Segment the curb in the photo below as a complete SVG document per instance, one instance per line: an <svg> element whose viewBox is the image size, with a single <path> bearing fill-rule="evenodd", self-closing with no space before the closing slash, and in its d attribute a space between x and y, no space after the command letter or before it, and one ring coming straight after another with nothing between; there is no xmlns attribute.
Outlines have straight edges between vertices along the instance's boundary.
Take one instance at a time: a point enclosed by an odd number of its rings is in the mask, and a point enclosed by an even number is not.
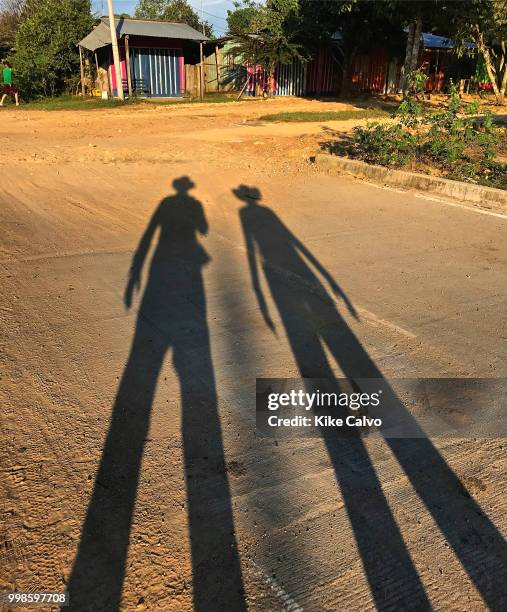
<svg viewBox="0 0 507 612"><path fill-rule="evenodd" d="M377 182L390 186L418 190L449 197L459 200L488 206L507 207L507 191L488 187L451 180L407 171L391 169L381 166L373 165L360 161L328 154L316 154L314 163L320 168L326 170L332 170Z"/></svg>

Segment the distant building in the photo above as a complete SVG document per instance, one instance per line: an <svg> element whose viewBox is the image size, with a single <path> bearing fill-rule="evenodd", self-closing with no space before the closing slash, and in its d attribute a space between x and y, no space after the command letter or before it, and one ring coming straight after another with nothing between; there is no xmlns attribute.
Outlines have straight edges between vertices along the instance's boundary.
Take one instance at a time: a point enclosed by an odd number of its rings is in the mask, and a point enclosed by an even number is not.
<svg viewBox="0 0 507 612"><path fill-rule="evenodd" d="M122 87L127 94L130 85L132 92L151 97L180 97L186 93L186 65L195 66L199 61L199 44L209 40L206 36L186 24L132 19L120 17L115 19L121 63ZM119 92L114 69L109 21L108 17L103 17L90 33L78 43L79 47L93 54L97 73L96 87L114 96Z"/></svg>
<svg viewBox="0 0 507 612"><path fill-rule="evenodd" d="M336 58L336 48L340 43L340 34L336 33L328 46L320 48L308 62L293 60L290 64L277 66L271 88L272 94L278 96L294 95L298 96L307 95L334 96L338 95L342 79L340 66ZM459 58L455 53L453 41L448 38L428 33L423 33L418 65L428 76L426 92L441 92L451 78L458 85L462 80L469 81L475 72L476 59L467 56ZM354 59L351 70L349 88L351 95L397 93L400 87L402 59L390 56L385 48L378 46L357 55ZM266 76L260 67L246 66L243 70L243 83L248 75L246 93L252 95L265 85ZM227 57L228 40L225 38L218 41L223 49L223 58ZM229 58L226 63L229 67L234 65L239 73L240 57L233 61Z"/></svg>

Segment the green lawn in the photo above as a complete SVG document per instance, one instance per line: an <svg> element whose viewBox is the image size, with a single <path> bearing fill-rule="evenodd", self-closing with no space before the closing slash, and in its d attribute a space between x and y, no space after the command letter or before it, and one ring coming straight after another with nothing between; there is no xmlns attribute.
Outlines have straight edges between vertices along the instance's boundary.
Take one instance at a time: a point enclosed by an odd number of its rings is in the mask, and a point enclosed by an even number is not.
<svg viewBox="0 0 507 612"><path fill-rule="evenodd" d="M271 122L316 122L336 120L363 119L372 119L385 117L389 117L390 113L385 110L376 109L357 110L329 111L287 112L283 112L264 115L258 119Z"/></svg>
<svg viewBox="0 0 507 612"><path fill-rule="evenodd" d="M52 98L42 98L25 103L21 102L21 107L32 110L41 110L45 111L60 110L87 110L111 108L126 106L130 106L138 103L137 100L123 102L114 99L104 100L100 98L85 98L78 96L59 96Z"/></svg>
<svg viewBox="0 0 507 612"><path fill-rule="evenodd" d="M213 104L235 102L248 102L261 101L258 99L243 97L239 100L237 100L238 93L231 94L224 94L216 93L206 94L202 101L198 98L190 99L168 99L162 100L154 98L144 100L144 102L165 105L165 104L192 103L209 103Z"/></svg>
<svg viewBox="0 0 507 612"><path fill-rule="evenodd" d="M181 98L171 99L162 99L152 98L148 99L140 98L133 98L123 102L116 99L103 100L100 98L96 98L76 96L59 96L52 98L43 98L25 103L21 102L21 106L27 109L48 111L59 110L83 110L106 109L122 107L154 104L159 105L171 105L195 103L201 103L199 98L193 99ZM218 94L207 94L202 102L211 104L235 102L237 95Z"/></svg>

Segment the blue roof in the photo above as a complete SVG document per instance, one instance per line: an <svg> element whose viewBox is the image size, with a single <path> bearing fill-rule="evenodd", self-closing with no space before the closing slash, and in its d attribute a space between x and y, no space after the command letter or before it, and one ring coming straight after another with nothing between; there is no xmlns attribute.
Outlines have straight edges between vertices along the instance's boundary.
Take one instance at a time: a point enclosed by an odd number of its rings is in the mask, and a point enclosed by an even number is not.
<svg viewBox="0 0 507 612"><path fill-rule="evenodd" d="M423 33L424 48L444 49L453 49L455 45L454 46L454 41L449 38L430 33ZM471 49L476 46L472 43L466 41L464 47Z"/></svg>
<svg viewBox="0 0 507 612"><path fill-rule="evenodd" d="M441 36L436 35L431 33L423 33L423 37L424 47L431 48L435 48L450 49L454 48L454 43L451 39Z"/></svg>

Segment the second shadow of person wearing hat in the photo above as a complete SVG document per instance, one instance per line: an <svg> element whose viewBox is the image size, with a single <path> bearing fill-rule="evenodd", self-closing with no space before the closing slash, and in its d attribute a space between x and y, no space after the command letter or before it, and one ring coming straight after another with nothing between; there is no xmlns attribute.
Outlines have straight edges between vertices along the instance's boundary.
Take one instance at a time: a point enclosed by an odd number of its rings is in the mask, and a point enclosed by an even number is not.
<svg viewBox="0 0 507 612"><path fill-rule="evenodd" d="M269 207L261 204L261 192L255 187L241 185L232 191L244 204L240 212L253 288L266 326L275 330L262 289L260 269L267 283L301 376L305 378L327 379L339 391L339 382L334 379L336 365L350 382L356 379L383 379L382 373L340 313L335 298L357 319L355 309L328 271ZM493 609L504 609L507 604L507 582L502 578L507 562L505 539L468 492L442 456L391 389L393 400L389 407L395 418L403 419L417 435L410 439L387 438L385 442L406 474L411 484L485 601ZM342 493L364 568L377 609L432 609L425 590L386 498L365 444L360 437L340 438L335 430L323 427L321 432ZM325 348L335 362L332 368ZM384 386L389 389L387 381L383 380Z"/></svg>

